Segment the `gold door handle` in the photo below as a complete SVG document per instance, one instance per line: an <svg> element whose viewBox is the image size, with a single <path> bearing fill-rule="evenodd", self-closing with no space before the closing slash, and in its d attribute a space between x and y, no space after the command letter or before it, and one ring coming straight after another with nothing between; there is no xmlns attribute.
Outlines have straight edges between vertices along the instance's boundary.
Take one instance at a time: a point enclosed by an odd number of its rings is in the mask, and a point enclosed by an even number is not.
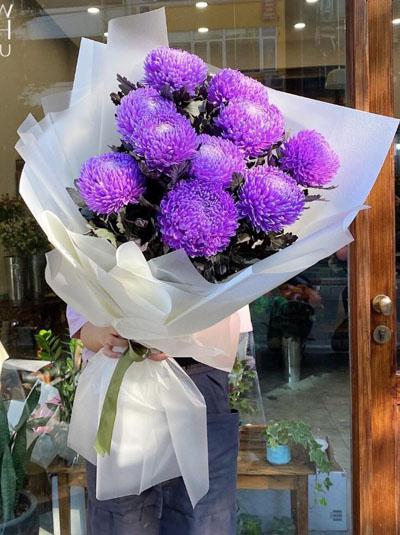
<svg viewBox="0 0 400 535"><path fill-rule="evenodd" d="M383 295L378 295L373 299L372 303L372 307L376 312L385 316L390 316L392 313L393 309L393 305L392 301L389 296Z"/></svg>

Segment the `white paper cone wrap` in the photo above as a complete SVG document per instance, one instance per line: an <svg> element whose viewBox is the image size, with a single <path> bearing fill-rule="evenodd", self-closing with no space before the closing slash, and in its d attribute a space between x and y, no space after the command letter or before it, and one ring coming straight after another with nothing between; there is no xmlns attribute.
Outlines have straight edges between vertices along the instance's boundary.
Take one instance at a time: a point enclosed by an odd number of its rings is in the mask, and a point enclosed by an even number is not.
<svg viewBox="0 0 400 535"><path fill-rule="evenodd" d="M118 399L118 406L110 455L97 456L93 448L102 405L109 382L117 362L99 353L90 359L83 372L78 387L69 431L69 446L79 452L92 463L97 465L97 496L100 500L140 493L158 483L182 475L191 501L195 505L208 489L207 435L198 431L206 428L206 412L203 396L185 372L171 359L161 362L145 361L133 364L125 374Z"/></svg>
<svg viewBox="0 0 400 535"><path fill-rule="evenodd" d="M56 249L47 255L46 281L64 301L97 326L113 325L122 336L160 350L174 357L192 357L203 363L228 371L232 368L240 329L237 310L351 242L348 227L363 205L383 164L398 125L396 119L371 114L270 90L269 99L283 112L288 132L292 135L302 129L314 129L325 136L339 156L341 167L335 180L337 188L323 192L326 202L315 202L289 230L299 237L294 244L219 284L210 284L199 274L183 251L177 251L147 262L138 247L131 242L116 249L104 239L88 236L89 227L67 192L66 187L73 187L83 162L97 154L109 151L109 145L118 142L114 121L115 108L108 95L115 88L117 72L135 81L142 79L144 58L151 49L168 44L164 9L109 21L108 45L82 40L72 93L45 100L45 108L49 113L38 124L31 115L20 127L17 149L26 162L21 179L20 193ZM100 459L95 456L93 446L103 400L115 363L99 354L88 365L80 381L70 432L70 445L98 467L98 499L104 499L139 492L155 483L182 474L194 505L207 489L205 403L193 383L175 363L153 363L149 361L133 365L124 380L119 402L111 455Z"/></svg>

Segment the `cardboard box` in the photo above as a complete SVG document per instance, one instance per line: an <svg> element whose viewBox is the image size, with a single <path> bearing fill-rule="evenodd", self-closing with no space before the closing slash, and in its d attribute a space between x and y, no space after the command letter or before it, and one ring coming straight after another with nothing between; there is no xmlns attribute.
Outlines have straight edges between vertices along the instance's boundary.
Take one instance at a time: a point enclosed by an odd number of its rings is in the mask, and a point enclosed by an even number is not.
<svg viewBox="0 0 400 535"><path fill-rule="evenodd" d="M347 487L348 481L346 472L341 471L332 471L329 476L333 484L329 491L325 494L328 503L325 507L315 502L315 490L316 475L311 475L308 482L309 488L309 530L332 531L347 531L348 502L347 497L348 496ZM323 474L320 478L325 477Z"/></svg>

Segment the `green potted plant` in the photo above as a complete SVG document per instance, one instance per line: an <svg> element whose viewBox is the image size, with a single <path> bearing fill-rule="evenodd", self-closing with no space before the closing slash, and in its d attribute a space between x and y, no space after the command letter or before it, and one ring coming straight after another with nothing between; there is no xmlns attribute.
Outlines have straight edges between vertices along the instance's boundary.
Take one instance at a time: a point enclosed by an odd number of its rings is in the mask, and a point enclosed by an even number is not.
<svg viewBox="0 0 400 535"><path fill-rule="evenodd" d="M279 517L281 518L274 517L271 527L270 532L269 530L270 535L295 535L296 529L294 524L291 518L287 517Z"/></svg>
<svg viewBox="0 0 400 535"><path fill-rule="evenodd" d="M69 423L71 418L72 410L77 384L78 376L80 372L80 362L76 362L75 356L78 349L82 347L81 340L68 338L63 339L53 334L52 330L40 330L38 334L35 336L38 348L38 355L39 359L49 361L51 364L45 368L46 381L50 381L53 386L58 390L59 398L59 422L55 423L51 434L51 438L57 453L60 457L68 461L72 461L76 455L67 445L67 439Z"/></svg>
<svg viewBox="0 0 400 535"><path fill-rule="evenodd" d="M4 249L9 299L17 302L25 299L31 295L37 299L43 296L45 289L44 275L45 259L44 253L49 247L47 238L21 199L17 197L11 197L5 195L0 198L0 239Z"/></svg>
<svg viewBox="0 0 400 535"><path fill-rule="evenodd" d="M41 329L35 337L38 348L38 359L52 362L45 370L53 384L59 392L61 402L60 419L65 422L69 423L71 417L72 409L77 383L77 379L80 372L80 363L75 362L75 356L78 348L83 348L82 344L80 340L73 338L69 338L63 339L58 336L53 334L52 330Z"/></svg>
<svg viewBox="0 0 400 535"><path fill-rule="evenodd" d="M272 464L287 464L291 459L291 449L295 446L300 447L305 453L310 463L314 464L317 475L320 474L326 474L321 483L318 479L315 488L316 492L324 494L332 485L329 475L331 468L331 464L321 446L315 439L309 426L301 421L282 420L268 423L265 430L266 446L266 460ZM326 498L323 496L319 498L320 505L326 505Z"/></svg>
<svg viewBox="0 0 400 535"><path fill-rule="evenodd" d="M235 362L229 377L229 400L231 409L236 410L240 413L253 414L257 410L256 401L251 399L248 395L254 388L254 381L257 376L255 369L251 368L245 359L236 358Z"/></svg>
<svg viewBox="0 0 400 535"><path fill-rule="evenodd" d="M39 520L36 498L24 489L27 465L30 459L35 442L27 446L27 427L40 424L39 420L31 421L30 417L38 402L40 394L39 388L34 387L27 398L19 421L15 427L10 429L5 406L0 396L0 460L1 464L0 487L0 534L5 535L34 535L39 533Z"/></svg>
<svg viewBox="0 0 400 535"><path fill-rule="evenodd" d="M245 513L238 514L237 525L237 535L262 535L262 525L261 520L259 517Z"/></svg>
<svg viewBox="0 0 400 535"><path fill-rule="evenodd" d="M292 283L286 283L278 288L278 294L273 299L270 312L270 317L268 333L268 344L270 348L281 348L285 367L286 378L289 385L296 383L300 380L300 366L303 346L312 328L316 309L321 306L321 298L317 291L307 285L302 283L297 283L295 279Z"/></svg>

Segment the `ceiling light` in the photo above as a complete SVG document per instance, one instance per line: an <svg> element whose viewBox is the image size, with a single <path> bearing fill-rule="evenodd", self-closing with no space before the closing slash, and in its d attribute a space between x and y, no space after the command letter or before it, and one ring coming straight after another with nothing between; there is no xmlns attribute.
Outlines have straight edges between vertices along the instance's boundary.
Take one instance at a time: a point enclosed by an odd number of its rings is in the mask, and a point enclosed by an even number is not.
<svg viewBox="0 0 400 535"><path fill-rule="evenodd" d="M98 14L100 11L101 10L97 7L89 7L87 10L88 13L93 14Z"/></svg>
<svg viewBox="0 0 400 535"><path fill-rule="evenodd" d="M205 1L198 1L199 2L196 2L195 6L197 6L195 7L199 9L203 9L207 7L208 7L208 3Z"/></svg>
<svg viewBox="0 0 400 535"><path fill-rule="evenodd" d="M306 3L313 4L318 2L318 0L306 0Z"/></svg>
<svg viewBox="0 0 400 535"><path fill-rule="evenodd" d="M106 37L107 39L108 35L108 32L106 32L108 31L104 32L104 37Z"/></svg>
<svg viewBox="0 0 400 535"><path fill-rule="evenodd" d="M210 30L206 27L199 27L198 30L199 33L206 33Z"/></svg>
<svg viewBox="0 0 400 535"><path fill-rule="evenodd" d="M298 22L294 24L294 28L297 30L301 30L305 28L306 26L307 25L303 22Z"/></svg>
<svg viewBox="0 0 400 535"><path fill-rule="evenodd" d="M400 151L400 143L396 143L395 147L396 151Z"/></svg>
<svg viewBox="0 0 400 535"><path fill-rule="evenodd" d="M400 25L400 18L396 18L392 20L392 23L395 25Z"/></svg>

